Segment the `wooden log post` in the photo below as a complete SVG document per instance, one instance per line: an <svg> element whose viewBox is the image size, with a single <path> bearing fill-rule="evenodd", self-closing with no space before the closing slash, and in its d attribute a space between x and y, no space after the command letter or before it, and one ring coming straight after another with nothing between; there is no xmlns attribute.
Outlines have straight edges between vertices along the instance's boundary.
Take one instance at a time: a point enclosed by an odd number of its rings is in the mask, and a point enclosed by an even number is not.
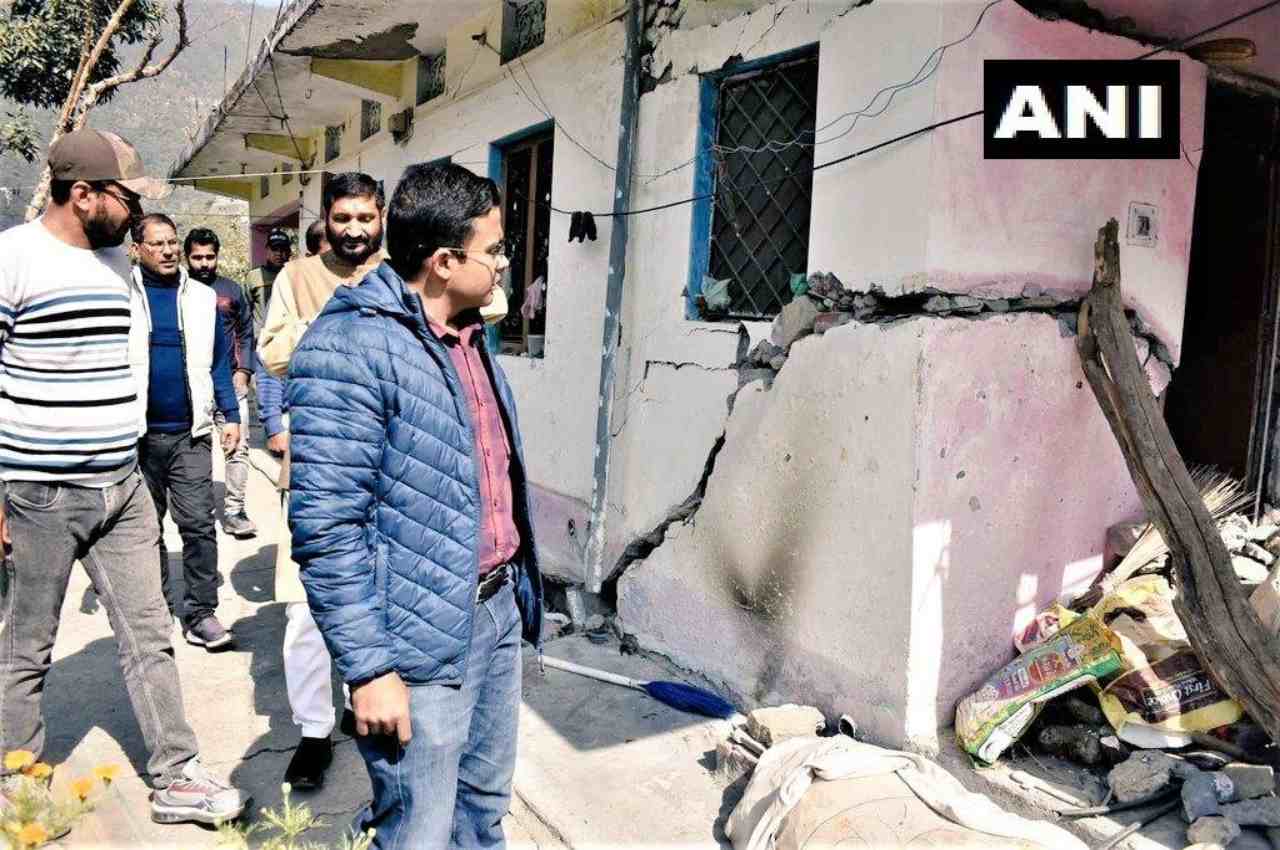
<svg viewBox="0 0 1280 850"><path fill-rule="evenodd" d="M1118 443L1148 515L1169 546L1177 597L1175 606L1194 650L1221 685L1275 741L1280 742L1280 638L1269 635L1245 595L1217 526L1205 505L1174 442L1138 358L1122 303L1117 220L1112 218L1099 231L1095 246L1095 268L1091 291L1081 306L1077 347L1088 382Z"/></svg>

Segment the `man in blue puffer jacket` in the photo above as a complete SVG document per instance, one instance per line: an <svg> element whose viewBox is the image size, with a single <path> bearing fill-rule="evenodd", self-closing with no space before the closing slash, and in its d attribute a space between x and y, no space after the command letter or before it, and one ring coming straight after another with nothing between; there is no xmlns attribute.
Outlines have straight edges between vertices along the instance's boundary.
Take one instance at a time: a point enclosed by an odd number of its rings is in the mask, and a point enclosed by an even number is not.
<svg viewBox="0 0 1280 850"><path fill-rule="evenodd" d="M498 188L458 165L413 166L405 172L388 207L386 235L389 258L356 287L339 289L301 341L291 361L287 394L291 418L291 522L293 551L314 617L351 695L358 745L371 777L374 801L356 818L357 829L376 828L376 848L502 847L502 819L509 809L520 698L521 638L540 645L542 601L522 449L512 392L498 363L486 349L479 309L489 303L506 263Z"/></svg>

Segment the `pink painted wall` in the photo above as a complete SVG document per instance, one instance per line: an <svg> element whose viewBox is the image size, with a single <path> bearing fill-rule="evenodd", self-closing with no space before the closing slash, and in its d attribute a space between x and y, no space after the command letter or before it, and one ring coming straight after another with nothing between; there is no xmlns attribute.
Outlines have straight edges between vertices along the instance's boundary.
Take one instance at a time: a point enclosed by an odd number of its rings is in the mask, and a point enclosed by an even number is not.
<svg viewBox="0 0 1280 850"><path fill-rule="evenodd" d="M1012 655L1011 636L1036 612L1098 572L1106 527L1142 510L1120 453L1079 368L1073 341L1052 317L1023 317L978 322L934 322L925 340L920 383L915 526L946 530L945 557L934 570L917 555L916 602L921 653L939 651L936 702L939 722L949 722L955 704ZM1098 228L1113 216L1121 222L1124 294L1177 356L1182 328L1198 158L1163 161L984 161L981 123L972 120L934 133L927 255L929 285L996 296L1020 294L1027 285L1062 294L1087 292L1091 282L1094 241ZM1042 22L1011 2L993 8L978 36L948 54L935 95L939 117L974 109L985 58L1127 58L1145 51L1137 44L1061 22ZM1182 142L1191 151L1202 146L1206 68L1185 58L1181 62ZM1154 247L1129 246L1122 240L1129 203L1154 203L1159 209L1159 241ZM945 3L943 33L963 32L973 21L973 6Z"/></svg>
<svg viewBox="0 0 1280 850"><path fill-rule="evenodd" d="M1084 292L1092 279L1092 243L1098 227L1113 216L1125 225L1130 202L1151 203L1159 209L1159 241L1153 248L1121 245L1126 301L1137 308L1177 357L1180 342L1194 203L1196 154L1181 160L983 160L982 124L976 119L934 133L933 165L936 189L931 204L928 244L928 277L933 285L959 291L975 290L991 294L1019 294L1027 284L1062 293ZM977 108L983 59L1119 59L1147 52L1130 40L1094 33L1069 23L1041 21L1012 2L993 7L977 36L948 53L937 91L937 112L941 117ZM1206 67L1185 58L1181 61L1182 145L1190 152L1202 147ZM973 8L967 4L944 4L944 32L962 31L973 21Z"/></svg>
<svg viewBox="0 0 1280 850"><path fill-rule="evenodd" d="M1062 337L1054 317L1017 315L975 322L931 321L923 339L917 417L915 529L933 527L946 530L938 564L923 563L916 551L916 609L931 612L914 623L921 653L938 655L936 706L939 725L951 722L955 702L978 688L985 678L1013 655L1011 636L1034 615L1067 591L1079 592L1100 569L1104 532L1109 525L1136 516L1141 508L1121 455L1079 366L1073 337Z"/></svg>

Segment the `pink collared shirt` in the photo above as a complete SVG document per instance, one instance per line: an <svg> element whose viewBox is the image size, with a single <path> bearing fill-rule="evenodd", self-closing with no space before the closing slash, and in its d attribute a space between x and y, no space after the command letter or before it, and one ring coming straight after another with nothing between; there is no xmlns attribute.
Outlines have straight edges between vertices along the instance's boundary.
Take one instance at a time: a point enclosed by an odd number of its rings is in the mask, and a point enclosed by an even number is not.
<svg viewBox="0 0 1280 850"><path fill-rule="evenodd" d="M478 530L479 556L479 572L481 577L514 558L520 547L520 536L515 522L513 490L510 473L511 445L495 390L475 339L483 332L483 323L477 322L455 331L428 318L429 327L444 344L460 377L472 420L479 477L478 484L481 507L481 522Z"/></svg>

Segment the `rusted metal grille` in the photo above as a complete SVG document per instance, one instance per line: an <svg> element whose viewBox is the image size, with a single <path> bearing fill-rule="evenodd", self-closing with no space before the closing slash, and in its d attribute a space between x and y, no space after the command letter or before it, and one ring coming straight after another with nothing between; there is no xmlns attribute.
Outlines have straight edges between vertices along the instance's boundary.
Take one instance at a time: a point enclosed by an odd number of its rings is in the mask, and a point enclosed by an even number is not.
<svg viewBox="0 0 1280 850"><path fill-rule="evenodd" d="M509 62L541 45L544 41L546 17L546 0L504 0L502 50L502 62Z"/></svg>
<svg viewBox="0 0 1280 850"><path fill-rule="evenodd" d="M382 124L382 108L380 102L371 100L361 100L361 142L368 139L380 131Z"/></svg>
<svg viewBox="0 0 1280 850"><path fill-rule="evenodd" d="M722 81L719 96L716 143L713 159L715 188L708 275L717 280L729 279L729 316L749 318L774 317L792 297L791 276L806 273L809 241L818 69L816 55Z"/></svg>

